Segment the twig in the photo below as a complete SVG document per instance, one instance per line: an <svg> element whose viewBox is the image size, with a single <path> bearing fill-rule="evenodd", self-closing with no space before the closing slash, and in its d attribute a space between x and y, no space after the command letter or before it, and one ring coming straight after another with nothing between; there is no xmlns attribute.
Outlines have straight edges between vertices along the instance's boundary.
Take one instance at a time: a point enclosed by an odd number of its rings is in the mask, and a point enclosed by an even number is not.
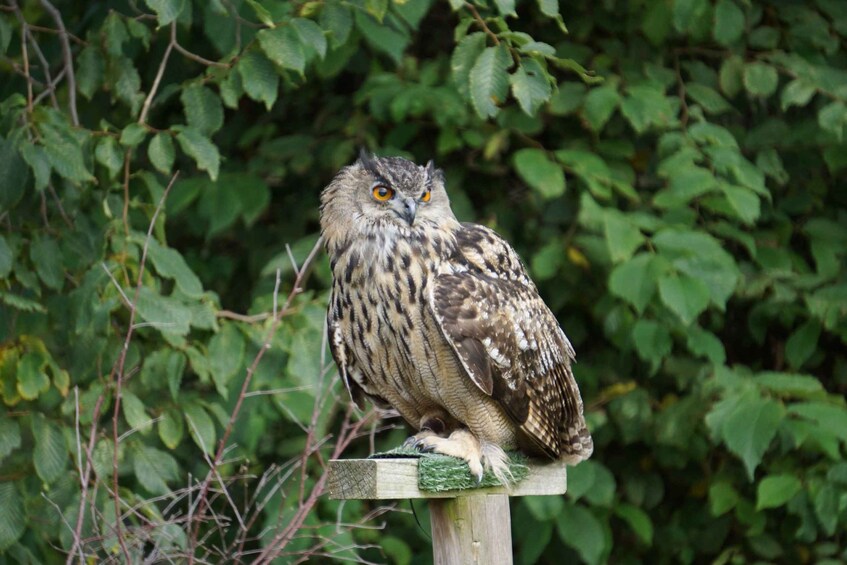
<svg viewBox="0 0 847 565"><path fill-rule="evenodd" d="M217 451L213 461L213 466L216 467L220 464L226 444L231 434L257 367L264 355L270 348L273 338L280 327L284 316L278 315L274 317L274 322L269 330L265 340L246 372L244 380L238 397L222 436L219 441ZM206 498L209 487L209 476L207 476L200 493L197 508L197 517L189 539L189 565L194 564L194 556L200 524L203 520L205 511L208 506ZM322 237L319 237L303 264L281 311L286 311L290 306L294 298L301 291L300 286L304 282L305 276L309 271L309 266L316 256L322 245Z"/></svg>
<svg viewBox="0 0 847 565"><path fill-rule="evenodd" d="M8 3L18 19L22 29L21 36L21 48L24 67L22 72L27 80L27 113L32 114L34 104L33 89L33 79L30 73L28 52L27 47L28 25L23 17L19 7L15 0L8 0Z"/></svg>
<svg viewBox="0 0 847 565"><path fill-rule="evenodd" d="M674 52L674 68L678 86L678 96L680 100L681 115L680 119L683 131L685 130L688 122L689 115L689 111L686 100L686 88L681 74L678 54Z"/></svg>
<svg viewBox="0 0 847 565"><path fill-rule="evenodd" d="M124 171L122 187L123 187L123 193L124 199L122 213L122 219L125 230L125 234L128 238L130 232L128 219L129 203L129 190L130 168L131 149L125 150L123 166Z"/></svg>
<svg viewBox="0 0 847 565"><path fill-rule="evenodd" d="M480 28L491 38L495 45L500 45L500 41L498 37L488 26L484 19L480 15L477 9L473 4L469 3L465 3L465 7L470 11L475 21Z"/></svg>
<svg viewBox="0 0 847 565"><path fill-rule="evenodd" d="M79 126L79 120L77 111L76 96L76 83L72 56L69 39L69 35L66 29L60 13L49 0L41 0L41 4L48 12L54 20L59 30L59 37L62 48L64 65L67 70L69 105L73 126Z"/></svg>
<svg viewBox="0 0 847 565"><path fill-rule="evenodd" d="M112 487L116 514L115 532L122 551L127 562L131 562L131 558L123 536L120 519L121 515L119 491L118 466L119 442L118 427L121 403L122 385L127 354L134 331L137 308L137 304L142 286L149 244L157 218L174 183L179 175L179 170L172 177L160 199L152 217L149 225L140 260L134 296L131 306L127 332L118 362L113 371L113 375L116 385L115 392L112 433L114 442Z"/></svg>
<svg viewBox="0 0 847 565"><path fill-rule="evenodd" d="M189 51L183 47L176 41L174 41L174 48L184 56L194 61L207 66L213 66L221 68L230 68L231 65L206 59Z"/></svg>
<svg viewBox="0 0 847 565"><path fill-rule="evenodd" d="M167 46L150 90L143 104L141 112L138 121L139 124L145 124L152 101L160 85L168 60L176 42L176 22L172 22L170 32L170 39Z"/></svg>

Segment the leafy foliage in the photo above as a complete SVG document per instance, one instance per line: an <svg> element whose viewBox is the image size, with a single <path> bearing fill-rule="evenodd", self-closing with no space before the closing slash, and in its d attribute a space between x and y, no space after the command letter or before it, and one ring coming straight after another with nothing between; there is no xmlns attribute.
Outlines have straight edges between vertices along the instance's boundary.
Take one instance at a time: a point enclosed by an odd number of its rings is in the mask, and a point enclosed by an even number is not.
<svg viewBox="0 0 847 565"><path fill-rule="evenodd" d="M324 258L316 254L319 189L363 147L435 162L445 170L454 208L462 219L486 223L514 242L580 355L576 369L596 444L595 457L572 470L566 497L517 501L512 510L517 562L837 562L847 560L847 402L847 201L840 187L847 179L847 7L835 0L800 3L724 0L568 2L564 18L557 1L406 1L160 0L102 3L19 0L0 9L0 398L0 560L51 563L74 559L234 558L242 553L427 563L430 543L408 515L392 514L385 531L351 527L381 512L362 502L339 505L322 499L324 460L348 448L364 454L369 442L352 440L372 423L371 415L350 413L321 343L329 274ZM381 446L397 445L404 434L400 429L377 435Z"/></svg>

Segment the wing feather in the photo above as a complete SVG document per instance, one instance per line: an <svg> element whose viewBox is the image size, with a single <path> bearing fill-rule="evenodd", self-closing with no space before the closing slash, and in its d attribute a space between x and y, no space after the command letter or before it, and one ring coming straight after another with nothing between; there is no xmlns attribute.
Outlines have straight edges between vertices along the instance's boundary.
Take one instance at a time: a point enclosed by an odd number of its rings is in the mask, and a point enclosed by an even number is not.
<svg viewBox="0 0 847 565"><path fill-rule="evenodd" d="M503 408L540 450L551 457L570 456L573 461L589 457L593 447L584 422L582 400L571 370L574 353L571 345L552 313L542 300L515 251L492 230L472 224L465 224L457 234L457 251L446 269L437 276L430 293L430 305L445 337L462 364L467 374L480 389L500 402Z"/></svg>

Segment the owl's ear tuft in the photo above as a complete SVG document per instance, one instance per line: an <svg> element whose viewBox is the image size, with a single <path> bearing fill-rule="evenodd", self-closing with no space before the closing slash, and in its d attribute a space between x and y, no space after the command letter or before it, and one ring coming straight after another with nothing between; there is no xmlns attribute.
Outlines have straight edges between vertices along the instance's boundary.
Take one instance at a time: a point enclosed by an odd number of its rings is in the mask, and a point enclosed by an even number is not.
<svg viewBox="0 0 847 565"><path fill-rule="evenodd" d="M444 177L442 169L437 169L435 165L433 160L429 160L426 165L425 168L426 181L429 183L436 180L441 181L442 185L444 182Z"/></svg>
<svg viewBox="0 0 847 565"><path fill-rule="evenodd" d="M364 169L371 172L372 174L377 175L378 174L377 169L376 156L368 151L363 147L361 147L359 153L357 163L361 165Z"/></svg>

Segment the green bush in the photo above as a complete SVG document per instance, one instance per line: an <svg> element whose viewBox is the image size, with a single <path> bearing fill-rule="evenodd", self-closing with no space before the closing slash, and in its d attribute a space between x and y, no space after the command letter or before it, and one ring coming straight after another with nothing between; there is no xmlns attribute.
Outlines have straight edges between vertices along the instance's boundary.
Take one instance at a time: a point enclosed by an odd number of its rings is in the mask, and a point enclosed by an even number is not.
<svg viewBox="0 0 847 565"><path fill-rule="evenodd" d="M596 445L594 458L571 470L568 496L514 500L516 562L692 562L739 563L759 561L838 563L847 561L847 347L847 4L838 0L806 2L710 0L608 1L537 1L322 0L158 0L78 3L61 0L9 0L0 7L0 389L0 562L51 563L71 560L200 558L210 561L307 558L426 563L430 542L408 513L391 513L384 529L372 529L385 509L363 502L334 503L323 498L327 457L368 451L375 414L352 412L321 339L330 272L318 242L318 192L360 147L435 162L445 170L454 209L461 218L488 224L513 242L578 351L577 373ZM381 447L397 445L405 433L400 429L375 435Z"/></svg>

